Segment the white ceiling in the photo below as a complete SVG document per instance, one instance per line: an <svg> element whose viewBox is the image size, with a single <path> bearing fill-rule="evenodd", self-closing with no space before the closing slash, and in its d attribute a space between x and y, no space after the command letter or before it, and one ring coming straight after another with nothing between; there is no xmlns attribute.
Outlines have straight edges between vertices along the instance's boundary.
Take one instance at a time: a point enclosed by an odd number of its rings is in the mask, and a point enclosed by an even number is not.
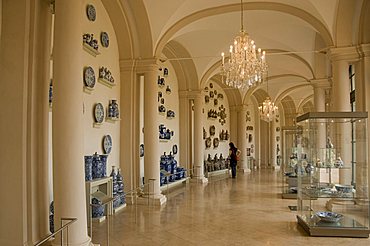
<svg viewBox="0 0 370 246"><path fill-rule="evenodd" d="M269 94L275 99L283 92L295 86L309 83L309 80L316 78L315 55L321 49L329 46L325 41L328 37L320 34L320 28L325 29L331 40L335 40L336 19L339 0L244 0L244 25L246 30L259 47L267 51L267 60L269 67L269 74L270 79ZM174 30L165 42L175 41L183 46L187 51L195 64L197 76L200 80L211 68L214 64L220 61L221 52L226 52L234 37L240 30L240 1L236 0L143 0L149 20L154 51L170 29ZM295 102L299 102L308 96L312 95L313 89L297 89L293 96ZM355 5L360 5L363 0L350 0ZM266 90L266 86L262 84L261 89ZM220 71L214 70L212 76Z"/></svg>

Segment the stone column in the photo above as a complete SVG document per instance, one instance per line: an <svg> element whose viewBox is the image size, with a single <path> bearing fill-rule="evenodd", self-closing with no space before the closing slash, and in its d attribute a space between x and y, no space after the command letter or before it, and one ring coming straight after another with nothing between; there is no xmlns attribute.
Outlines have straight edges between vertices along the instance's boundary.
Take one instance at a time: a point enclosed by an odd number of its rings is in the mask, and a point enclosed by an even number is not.
<svg viewBox="0 0 370 246"><path fill-rule="evenodd" d="M135 72L136 64L135 60L120 60L120 70L121 86L122 84L120 93L121 103L121 111L126 113L124 119L120 121L120 161L123 172L122 172L125 182L125 191L133 190L140 185L139 175L139 132L141 131L139 122L140 118L140 104L139 100L140 96L139 79ZM128 196L132 196L132 194L128 194Z"/></svg>
<svg viewBox="0 0 370 246"><path fill-rule="evenodd" d="M248 167L246 151L247 147L247 141L246 120L247 106L245 105L241 105L243 106L240 106L238 111L237 114L237 123L238 141L236 146L241 152L240 159L238 164L239 168L243 173L252 171Z"/></svg>
<svg viewBox="0 0 370 246"><path fill-rule="evenodd" d="M350 100L350 88L348 68L349 68L349 62L353 62L358 59L358 55L356 51L355 47L347 47L345 48L335 48L330 50L332 65L333 80L332 89L332 111L337 112L345 111L350 112L351 111ZM336 156L341 157L346 167L347 166L351 165L352 156L351 155L351 130L350 126L338 126L337 130L337 135L342 136L334 142L334 147L336 151ZM339 173L339 182L342 184L351 184L351 171L348 169L341 169Z"/></svg>
<svg viewBox="0 0 370 246"><path fill-rule="evenodd" d="M53 125L53 174L54 190L55 222L56 228L60 228L60 219L66 217L74 217L78 219L76 223L72 224L69 229L69 244L74 245L89 245L91 241L87 234L87 220L84 167L84 155L83 150L84 146L83 103L82 85L83 86L81 53L83 52L82 43L81 11L84 7L81 0L65 0L55 2L55 33L53 59L54 70L53 99L53 113L52 117ZM54 242L55 244L59 243L58 236Z"/></svg>
<svg viewBox="0 0 370 246"><path fill-rule="evenodd" d="M180 139L179 139L181 147L179 153L179 159L182 166L189 170L191 169L192 158L191 157L192 150L191 124L191 109L190 100L188 96L188 91L179 91L179 121Z"/></svg>
<svg viewBox="0 0 370 246"><path fill-rule="evenodd" d="M158 70L157 59L138 60L138 65L137 72L144 73L144 147L145 151L144 162L144 175L146 187L145 190L146 196L148 194L152 204L160 206L164 204L167 200L160 190L160 162L159 135L158 106L157 99L158 101L158 86L157 82Z"/></svg>
<svg viewBox="0 0 370 246"><path fill-rule="evenodd" d="M325 90L329 88L330 88L330 82L328 78L325 78L321 79L311 80L311 84L313 85L314 93L314 103L315 111L318 112L325 112ZM316 144L317 148L324 149L326 146L326 133L325 124L321 124L318 126L317 139L317 143Z"/></svg>
<svg viewBox="0 0 370 246"><path fill-rule="evenodd" d="M208 179L204 175L204 155L203 132L203 120L202 113L203 103L201 91L193 91L191 95L194 99L194 173L193 177L192 182L196 182L207 183Z"/></svg>
<svg viewBox="0 0 370 246"><path fill-rule="evenodd" d="M370 78L370 44L364 44L362 45L361 46L361 50L363 57L361 63L362 63L362 67L361 71L363 72L362 77L363 84L365 92L365 96L366 95L370 95L370 82L369 84ZM368 186L370 183L370 145L368 142L367 147L367 163L361 163L364 171L365 171L367 168L367 176L368 180L367 182L368 196L369 199L370 195L370 190ZM367 111L369 115L370 109L370 100L367 96L365 100L365 109L362 111ZM356 178L358 184L358 182L360 177L362 178L364 172L362 172L357 167ZM367 126L367 141L369 141L370 137L370 121L368 117ZM356 96L357 94L357 87L356 89ZM366 160L366 157L362 159ZM356 99L357 101L357 96Z"/></svg>
<svg viewBox="0 0 370 246"><path fill-rule="evenodd" d="M275 117L273 117L271 121L269 123L269 128L270 136L269 134L270 144L270 150L271 148L270 155L270 159L272 168L276 170L280 170L280 166L277 165L277 143L276 138L277 134L275 129L276 129L277 124L276 123Z"/></svg>
<svg viewBox="0 0 370 246"><path fill-rule="evenodd" d="M329 79L325 78L320 79L312 80L311 81L312 86L313 84L314 94L314 103L315 111L318 112L326 112L325 107L326 109L325 102L325 90L330 87L330 83ZM327 137L326 132L326 124L323 122L317 126L316 145L318 151L316 154L316 159L320 159L322 162L323 158L323 157L318 155L321 153L320 150L324 150L326 147L326 141ZM320 174L321 182L329 182L329 175L325 169L320 169ZM336 175L338 175L338 170L332 169L332 172L336 172L335 176ZM313 160L315 164L317 160ZM313 153L309 153L307 154L311 154Z"/></svg>
<svg viewBox="0 0 370 246"><path fill-rule="evenodd" d="M231 106L230 109L230 142L232 142L236 144L238 141L238 107L234 106Z"/></svg>

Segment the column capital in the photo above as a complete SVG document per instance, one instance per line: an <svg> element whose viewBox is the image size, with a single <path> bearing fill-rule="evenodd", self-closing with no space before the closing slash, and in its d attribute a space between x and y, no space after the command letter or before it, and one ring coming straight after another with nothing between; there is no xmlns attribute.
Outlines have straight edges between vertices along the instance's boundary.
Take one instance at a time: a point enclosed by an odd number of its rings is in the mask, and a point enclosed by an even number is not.
<svg viewBox="0 0 370 246"><path fill-rule="evenodd" d="M329 49L329 57L332 62L343 60L348 62L352 62L357 61L360 59L360 55L357 46L350 46L346 47L334 47Z"/></svg>
<svg viewBox="0 0 370 246"><path fill-rule="evenodd" d="M150 58L146 58L132 59L120 60L119 62L120 70L123 71L129 71L134 69L138 73L142 73L156 71L159 69L159 65L160 61L158 58L154 57Z"/></svg>
<svg viewBox="0 0 370 246"><path fill-rule="evenodd" d="M362 56L365 57L369 57L370 55L370 43L366 44L362 44L359 46L359 50L360 50Z"/></svg>
<svg viewBox="0 0 370 246"><path fill-rule="evenodd" d="M234 106L230 106L230 111L234 111L238 112L247 111L248 108L247 105L238 105Z"/></svg>
<svg viewBox="0 0 370 246"><path fill-rule="evenodd" d="M202 94L200 90L182 90L184 91L179 91L179 97L182 98L194 99L199 98L203 95Z"/></svg>
<svg viewBox="0 0 370 246"><path fill-rule="evenodd" d="M310 80L311 85L315 88L320 88L327 89L331 87L332 78L321 78L319 79L314 79Z"/></svg>
<svg viewBox="0 0 370 246"><path fill-rule="evenodd" d="M133 70L136 63L136 60L132 59L129 59L125 60L120 60L119 63L120 71L124 72L131 71Z"/></svg>

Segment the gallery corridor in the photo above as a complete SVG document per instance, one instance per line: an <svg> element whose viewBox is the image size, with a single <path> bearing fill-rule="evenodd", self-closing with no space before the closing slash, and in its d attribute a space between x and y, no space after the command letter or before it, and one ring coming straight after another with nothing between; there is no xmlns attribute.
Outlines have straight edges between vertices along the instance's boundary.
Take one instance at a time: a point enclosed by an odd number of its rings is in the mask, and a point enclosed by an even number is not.
<svg viewBox="0 0 370 246"><path fill-rule="evenodd" d="M309 237L302 228L297 225L295 213L289 210L288 205L296 205L296 200L281 200L281 173L268 170L262 170L244 174L239 173L236 179L225 177L210 178L207 185L189 183L181 188L170 191L166 205L161 208L141 205L130 205L120 212L110 218L110 245L213 245L337 245L370 245L370 239L316 237ZM106 222L93 225L93 242L106 246Z"/></svg>

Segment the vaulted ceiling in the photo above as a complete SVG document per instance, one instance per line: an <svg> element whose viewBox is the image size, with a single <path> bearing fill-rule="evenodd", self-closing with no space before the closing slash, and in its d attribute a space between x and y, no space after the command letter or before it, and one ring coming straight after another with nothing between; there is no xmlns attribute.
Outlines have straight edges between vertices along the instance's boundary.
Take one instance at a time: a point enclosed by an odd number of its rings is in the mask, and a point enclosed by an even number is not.
<svg viewBox="0 0 370 246"><path fill-rule="evenodd" d="M369 27L370 4L367 0L243 0L244 27L259 48L266 50L269 69L268 75L269 79L268 92L266 82L252 91L241 91L233 90L228 94L239 93L231 104L244 104L253 93L262 90L268 93L272 99L280 102L288 95L290 101L294 102L296 108L304 104L312 106L313 90L310 80L331 77L331 70L327 52L329 48L355 45L361 43L368 42L369 36L366 31ZM221 52L227 52L228 48L236 34L240 32L241 9L240 0L120 0L126 11L130 10L131 14L128 18L132 29L136 28L136 39L139 44L133 56L142 57L151 55L172 61L178 67L182 67L182 74L192 74L183 76L187 82L179 85L180 90L195 89L201 89L209 79L221 83L219 72L221 57Z"/></svg>

